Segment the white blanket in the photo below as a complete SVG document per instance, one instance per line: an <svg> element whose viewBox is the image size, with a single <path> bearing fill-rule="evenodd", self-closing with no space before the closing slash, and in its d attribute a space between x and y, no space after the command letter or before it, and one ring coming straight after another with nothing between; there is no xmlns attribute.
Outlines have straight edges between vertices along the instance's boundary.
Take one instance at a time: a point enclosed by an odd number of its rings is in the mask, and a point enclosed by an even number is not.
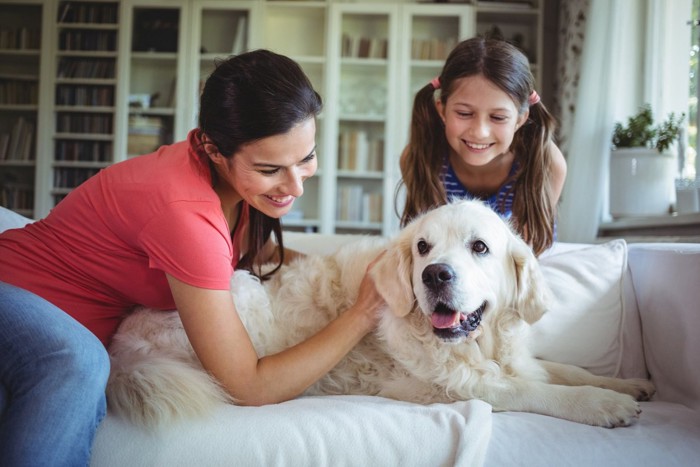
<svg viewBox="0 0 700 467"><path fill-rule="evenodd" d="M92 466L221 466L422 466L483 466L492 428L491 406L479 400L425 406L368 396L320 396L301 398L279 404L260 407L242 407L224 405L214 414L206 419L183 422L156 433L146 431L114 416L108 416L99 428L93 451Z"/></svg>

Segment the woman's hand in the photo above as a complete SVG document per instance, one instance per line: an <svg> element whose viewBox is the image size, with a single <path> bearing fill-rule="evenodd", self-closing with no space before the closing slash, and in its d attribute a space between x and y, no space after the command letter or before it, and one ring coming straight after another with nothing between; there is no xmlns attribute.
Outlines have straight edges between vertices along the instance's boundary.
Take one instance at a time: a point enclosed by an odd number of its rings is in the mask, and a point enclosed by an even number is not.
<svg viewBox="0 0 700 467"><path fill-rule="evenodd" d="M368 265L359 288L358 296L355 303L346 313L353 312L363 315L367 326L367 332L374 330L379 320L379 311L385 303L385 301L376 289L374 282L371 278L369 272L385 253L385 251L380 254Z"/></svg>

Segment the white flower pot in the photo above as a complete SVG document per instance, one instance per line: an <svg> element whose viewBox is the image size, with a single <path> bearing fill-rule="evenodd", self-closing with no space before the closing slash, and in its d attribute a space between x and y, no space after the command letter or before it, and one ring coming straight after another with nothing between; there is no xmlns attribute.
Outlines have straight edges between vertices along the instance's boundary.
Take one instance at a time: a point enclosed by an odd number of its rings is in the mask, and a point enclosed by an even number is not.
<svg viewBox="0 0 700 467"><path fill-rule="evenodd" d="M614 218L622 217L664 215L669 213L669 209L675 200L675 182L676 166L674 154L670 153L659 154L656 149L638 148L623 148L612 150L610 158L610 180L609 184L610 206L610 213Z"/></svg>

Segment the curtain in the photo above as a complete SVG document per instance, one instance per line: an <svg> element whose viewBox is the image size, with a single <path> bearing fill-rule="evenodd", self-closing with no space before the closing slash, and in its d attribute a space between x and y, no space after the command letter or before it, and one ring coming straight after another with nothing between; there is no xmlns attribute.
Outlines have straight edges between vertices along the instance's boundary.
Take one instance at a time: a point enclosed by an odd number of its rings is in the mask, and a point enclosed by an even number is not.
<svg viewBox="0 0 700 467"><path fill-rule="evenodd" d="M555 85L554 103L552 111L559 123L557 131L557 144L564 154L568 154L568 150L576 107L576 99L580 80L581 58L585 33L586 21L590 6L590 0L559 0L559 7L558 42L557 71Z"/></svg>
<svg viewBox="0 0 700 467"><path fill-rule="evenodd" d="M560 66L568 67L569 82L565 82L559 92L561 102L560 115L562 150L567 160L568 174L559 208L558 241L581 243L590 243L595 240L600 222L607 210L608 170L611 137L614 123L638 106L643 72L642 48L633 44L642 44L641 33L644 27L644 14L646 2L642 0L576 0L568 3L568 13L579 21L570 21L561 31L573 26L579 29L574 35L583 33L579 62L572 54L579 53L573 46L564 51L564 60Z"/></svg>

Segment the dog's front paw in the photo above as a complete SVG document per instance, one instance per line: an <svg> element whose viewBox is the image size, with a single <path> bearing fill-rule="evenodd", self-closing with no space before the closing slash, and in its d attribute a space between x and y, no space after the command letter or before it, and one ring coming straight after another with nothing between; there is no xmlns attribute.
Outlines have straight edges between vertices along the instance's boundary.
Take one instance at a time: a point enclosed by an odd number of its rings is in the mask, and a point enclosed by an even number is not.
<svg viewBox="0 0 700 467"><path fill-rule="evenodd" d="M612 390L595 388L589 387L590 391L586 391L585 397L580 399L582 403L582 410L583 422L591 425L609 428L628 426L641 415L641 409L638 403L634 398L627 394L623 394Z"/></svg>

